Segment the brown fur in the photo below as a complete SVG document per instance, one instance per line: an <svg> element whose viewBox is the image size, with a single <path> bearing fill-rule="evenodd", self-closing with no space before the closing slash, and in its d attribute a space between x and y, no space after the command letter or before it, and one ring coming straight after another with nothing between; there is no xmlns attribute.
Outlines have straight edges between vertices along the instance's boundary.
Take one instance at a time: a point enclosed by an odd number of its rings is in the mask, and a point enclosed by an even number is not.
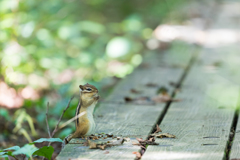
<svg viewBox="0 0 240 160"><path fill-rule="evenodd" d="M74 134L76 137L81 136L82 136L86 135L89 129L89 121L87 117L87 113L86 112L83 116L79 117L79 124L77 124L75 133ZM80 113L85 112L83 111L87 112L86 109L87 108L81 108ZM74 136L73 138L75 138Z"/></svg>

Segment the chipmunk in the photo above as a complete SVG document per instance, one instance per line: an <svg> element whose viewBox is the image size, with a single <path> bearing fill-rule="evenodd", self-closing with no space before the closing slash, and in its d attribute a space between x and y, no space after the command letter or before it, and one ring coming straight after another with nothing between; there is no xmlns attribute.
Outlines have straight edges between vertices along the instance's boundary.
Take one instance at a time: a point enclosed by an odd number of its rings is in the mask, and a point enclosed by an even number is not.
<svg viewBox="0 0 240 160"><path fill-rule="evenodd" d="M65 138L65 144L66 144L73 138L74 138L91 135L92 134L95 132L95 124L93 116L93 112L96 105L99 99L98 90L96 87L87 83L88 84L83 85L79 85L80 91L80 98L76 111L76 116L83 113L84 114L80 117L76 119L76 131Z"/></svg>

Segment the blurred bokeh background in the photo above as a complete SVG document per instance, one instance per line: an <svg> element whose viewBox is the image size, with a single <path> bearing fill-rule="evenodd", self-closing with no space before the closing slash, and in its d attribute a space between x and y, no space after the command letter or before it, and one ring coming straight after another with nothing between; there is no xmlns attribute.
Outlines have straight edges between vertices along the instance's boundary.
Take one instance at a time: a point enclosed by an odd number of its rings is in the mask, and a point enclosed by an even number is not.
<svg viewBox="0 0 240 160"><path fill-rule="evenodd" d="M156 39L152 39L153 32L161 34L161 28L156 29L158 25L166 23L183 23L187 16L179 10L185 4L189 2L188 0L135 0L129 1L123 0L119 1L101 0L64 0L60 1L56 0L45 1L37 0L0 0L0 7L0 114L0 145L2 149L16 144L20 145L41 137L48 137L45 119L45 115L47 103L50 102L49 115L49 119L50 131L54 128L62 111L66 106L68 101L71 96L79 91L78 86L87 82L96 86L100 91L103 97L108 94L119 78L123 78L132 72L142 62L144 54L156 49L158 52L166 47L165 43L160 44ZM78 101L76 98L72 101L70 109L65 113L63 121L71 118L74 114ZM59 132L57 136L62 138L74 131L74 123ZM173 34L164 36L162 42L167 42L173 38ZM187 12L192 16L198 16L190 8ZM163 31L169 30L173 29L163 24Z"/></svg>

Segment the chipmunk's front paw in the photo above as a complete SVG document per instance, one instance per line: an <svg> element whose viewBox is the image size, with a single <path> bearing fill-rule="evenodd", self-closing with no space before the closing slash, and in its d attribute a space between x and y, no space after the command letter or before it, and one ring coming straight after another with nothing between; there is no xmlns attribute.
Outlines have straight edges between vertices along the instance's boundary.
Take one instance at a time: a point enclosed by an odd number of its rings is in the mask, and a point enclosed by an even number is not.
<svg viewBox="0 0 240 160"><path fill-rule="evenodd" d="M62 145L62 150L64 148L66 144L68 144L70 140L71 140L73 135L71 134L69 135L68 136L64 138Z"/></svg>

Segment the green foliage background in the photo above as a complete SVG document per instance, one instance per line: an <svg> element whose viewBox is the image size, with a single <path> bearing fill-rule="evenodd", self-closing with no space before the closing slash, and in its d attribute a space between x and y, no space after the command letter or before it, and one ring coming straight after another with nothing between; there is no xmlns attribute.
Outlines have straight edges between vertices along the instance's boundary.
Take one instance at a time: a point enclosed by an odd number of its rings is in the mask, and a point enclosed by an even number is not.
<svg viewBox="0 0 240 160"><path fill-rule="evenodd" d="M132 1L122 0L115 1L107 0L51 0L47 1L35 0L0 0L0 52L1 66L0 64L1 79L17 91L27 86L31 87L38 92L40 96L36 100L29 99L25 99L22 107L19 112L10 112L0 108L3 119L8 120L18 126L20 122L16 119L23 114L31 115L32 120L22 118L20 128L33 131L31 125L33 122L37 131L39 138L42 132L47 136L45 121L46 102L50 101L51 107L49 113L51 116L49 121L51 130L56 124L57 120L71 95L78 91L78 85L83 84L87 82L95 85L99 88L110 83L113 76L123 78L134 70L142 61L142 57L146 50L145 42L150 38L155 27L166 20L180 5L183 5L183 1L173 0L130 0ZM60 138L72 132L74 126L67 128L60 134ZM75 108L71 107L64 118L68 119L74 115ZM12 133L8 130L4 130L2 134L6 137ZM77 105L77 100L73 100L72 106ZM116 56L115 52L120 54L120 56ZM15 113L15 118L10 118ZM33 137L32 133L28 132Z"/></svg>

